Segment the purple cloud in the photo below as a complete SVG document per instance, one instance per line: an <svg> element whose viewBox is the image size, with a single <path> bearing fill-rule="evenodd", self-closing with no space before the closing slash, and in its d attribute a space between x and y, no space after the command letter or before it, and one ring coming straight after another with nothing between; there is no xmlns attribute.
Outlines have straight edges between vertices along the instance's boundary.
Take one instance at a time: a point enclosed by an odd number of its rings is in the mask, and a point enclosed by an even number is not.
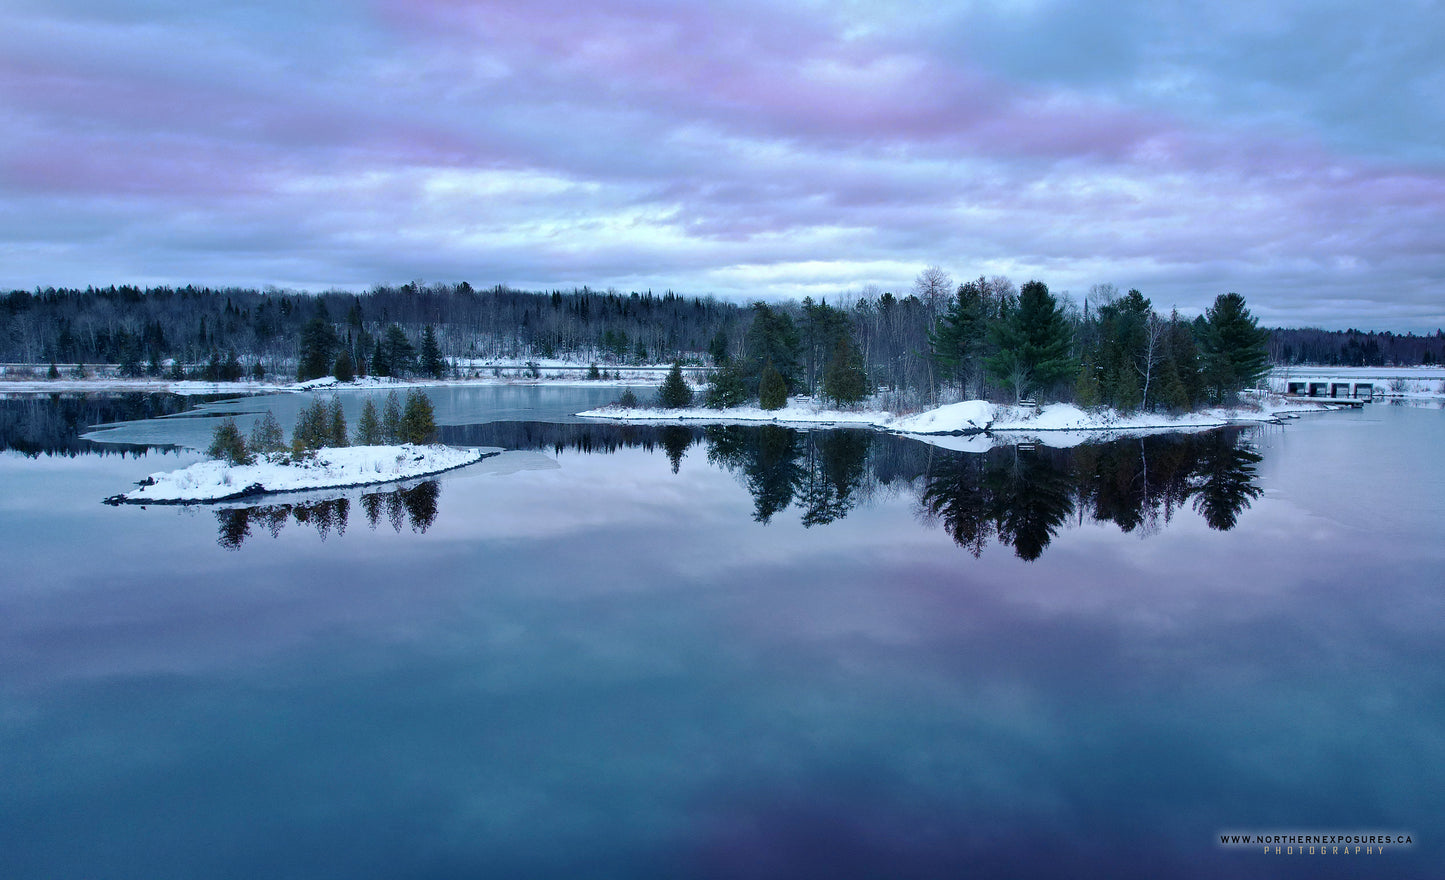
<svg viewBox="0 0 1445 880"><path fill-rule="evenodd" d="M1272 68L1244 63L1239 46L1275 43L1306 11L1279 10L1273 25L1245 28L1227 15L1186 23L1150 6L1080 16L1071 4L953 10L605 0L591 4L384 0L367 7L311 1L250 7L118 8L105 3L22 4L0 14L0 107L9 135L0 148L0 286L153 281L359 287L418 278L547 287L577 283L747 295L842 295L870 283L905 290L920 267L938 262L961 276L1001 272L1080 292L1097 281L1140 287L1156 301L1196 312L1224 290L1239 290L1269 321L1431 330L1445 322L1445 159L1425 135L1435 109L1402 109L1388 89L1416 90L1442 67L1414 52L1413 19L1377 17L1366 40L1354 15L1312 16L1308 26L1327 45L1343 48L1402 116L1391 140L1368 135L1376 116L1328 90L1317 53L1280 51ZM1094 61L1071 49L1070 35L1111 49ZM1383 47L1393 23L1405 48Z"/></svg>

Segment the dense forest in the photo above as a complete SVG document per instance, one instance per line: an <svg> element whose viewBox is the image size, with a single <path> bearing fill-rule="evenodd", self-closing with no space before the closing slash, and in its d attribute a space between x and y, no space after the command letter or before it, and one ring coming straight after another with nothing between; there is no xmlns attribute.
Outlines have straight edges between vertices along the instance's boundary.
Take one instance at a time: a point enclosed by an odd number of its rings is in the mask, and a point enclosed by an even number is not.
<svg viewBox="0 0 1445 880"><path fill-rule="evenodd" d="M517 363L557 358L601 366L683 362L716 368L706 402L725 406L751 399L776 404L794 394L817 394L845 404L881 390L888 406L906 407L970 397L1009 400L1036 397L1128 409L1183 409L1223 400L1256 382L1269 363L1311 363L1370 366L1432 364L1445 360L1445 337L1258 327L1241 297L1223 294L1206 314L1192 320L1156 313L1145 294L1096 284L1081 303L1034 280L1017 287L1008 277L979 278L959 284L935 266L921 273L904 296L872 289L834 301L739 304L708 298L580 289L539 293L456 284L380 286L366 293L299 293L273 290L121 287L11 292L0 298L0 362L51 365L49 376L82 375L102 363L123 375L218 380L373 375L460 375L498 361Z"/></svg>

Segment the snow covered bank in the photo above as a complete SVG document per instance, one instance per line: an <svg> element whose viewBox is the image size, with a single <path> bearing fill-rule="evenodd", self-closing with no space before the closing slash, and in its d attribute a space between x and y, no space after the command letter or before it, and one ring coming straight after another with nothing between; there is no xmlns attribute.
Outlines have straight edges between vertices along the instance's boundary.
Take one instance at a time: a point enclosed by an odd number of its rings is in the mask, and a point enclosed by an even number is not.
<svg viewBox="0 0 1445 880"><path fill-rule="evenodd" d="M1031 435L1053 432L1076 434L1083 432L1103 435L1174 430L1196 430L1243 422L1276 422L1284 415L1305 412L1322 412L1337 408L1330 405L1267 399L1257 408L1218 408L1174 416L1156 413L1121 414L1111 409L1085 410L1069 404L1056 403L1040 407L995 404L980 400L965 401L902 417L880 411L827 409L804 397L779 410L763 410L755 406L719 410L703 408L674 409L607 407L580 412L577 416L623 422L661 422L703 424L736 424L759 423L870 427L909 435L947 435L1009 432Z"/></svg>
<svg viewBox="0 0 1445 880"><path fill-rule="evenodd" d="M219 501L284 492L362 486L424 477L472 464L501 451L494 448L462 448L405 444L397 446L369 446L319 449L314 456L293 461L283 455L259 459L252 465L231 465L219 460L203 461L181 470L153 474L136 489L106 500L110 503L185 503Z"/></svg>

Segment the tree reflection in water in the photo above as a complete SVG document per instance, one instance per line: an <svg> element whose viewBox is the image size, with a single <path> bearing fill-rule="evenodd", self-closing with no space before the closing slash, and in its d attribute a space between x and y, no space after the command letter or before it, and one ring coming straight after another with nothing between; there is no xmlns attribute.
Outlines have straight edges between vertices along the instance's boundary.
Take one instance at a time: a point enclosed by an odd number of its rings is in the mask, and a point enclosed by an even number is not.
<svg viewBox="0 0 1445 880"><path fill-rule="evenodd" d="M1239 431L1213 431L1195 435L1159 435L1065 449L1002 447L980 454L948 454L923 478L920 500L925 520L940 522L959 545L978 557L992 537L1009 546L1024 560L1036 560L1072 514L1117 525L1122 531L1150 534L1172 519L1173 514L1189 500L1211 528L1224 531L1236 526L1239 515L1261 492L1256 483L1256 464L1263 458L1248 447Z"/></svg>
<svg viewBox="0 0 1445 880"><path fill-rule="evenodd" d="M217 542L226 549L237 550L251 537L253 526L264 529L275 539L290 521L315 528L323 542L332 534L344 535L347 529L352 501L344 497L316 502L245 506L217 510L218 532ZM362 495L360 502L369 527L375 529L383 516L396 532L408 523L413 532L426 533L436 518L440 484L433 479L413 487Z"/></svg>
<svg viewBox="0 0 1445 880"><path fill-rule="evenodd" d="M799 430L775 425L710 427L503 422L442 428L445 442L592 455L637 448L662 453L674 474L694 444L705 444L709 464L732 473L753 498L753 520L766 524L794 506L805 528L838 521L876 495L906 493L918 498L920 519L943 527L957 544L977 557L994 541L1010 547L1021 560L1037 560L1067 523L1110 522L1126 533L1151 534L1165 526L1181 508L1192 507L1212 529L1229 530L1260 493L1256 466L1263 458L1250 448L1247 430L1223 429L1194 434L1164 434L1062 448L1001 445L983 453L952 452L910 438L857 429ZM222 545L238 547L257 521L275 533L289 520L311 523L322 537L345 530L346 513L282 506L222 512ZM360 505L371 528L384 519L398 532L409 522L415 531L424 532L436 515L437 482L427 482L413 489L361 496Z"/></svg>

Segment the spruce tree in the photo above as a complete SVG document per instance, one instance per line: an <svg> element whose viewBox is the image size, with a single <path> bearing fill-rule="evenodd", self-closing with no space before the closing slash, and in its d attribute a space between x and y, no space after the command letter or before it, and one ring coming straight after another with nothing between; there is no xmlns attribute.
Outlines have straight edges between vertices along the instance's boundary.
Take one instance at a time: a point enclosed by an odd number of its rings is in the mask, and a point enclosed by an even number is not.
<svg viewBox="0 0 1445 880"><path fill-rule="evenodd" d="M440 378L445 374L446 364L432 326L428 325L424 328L421 347L421 370L425 375L435 378Z"/></svg>
<svg viewBox="0 0 1445 880"><path fill-rule="evenodd" d="M401 423L403 414L400 398L395 390L389 392L385 401L382 414L381 427L382 436L386 444L394 444L402 442L402 434Z"/></svg>
<svg viewBox="0 0 1445 880"><path fill-rule="evenodd" d="M374 399L369 395L364 404L358 422L357 433L355 439L356 445L365 446L383 445L383 435L381 422Z"/></svg>
<svg viewBox="0 0 1445 880"><path fill-rule="evenodd" d="M783 408L787 401L787 384L782 374L769 361L764 365L759 382L759 406L765 410L777 410Z"/></svg>
<svg viewBox="0 0 1445 880"><path fill-rule="evenodd" d="M400 428L402 442L421 445L434 442L437 431L433 407L427 394L419 389L413 388L408 392L404 412L401 419Z"/></svg>
<svg viewBox="0 0 1445 880"><path fill-rule="evenodd" d="M246 446L246 441L233 418L227 418L218 425L213 434L213 440L207 451L208 455L225 461L231 465L246 465L252 462L253 458Z"/></svg>
<svg viewBox="0 0 1445 880"><path fill-rule="evenodd" d="M349 350L343 349L337 357L333 367L333 374L338 381L345 383L353 381L356 376L354 363Z"/></svg>
<svg viewBox="0 0 1445 880"><path fill-rule="evenodd" d="M823 387L825 395L841 405L854 404L864 399L868 394L867 376L862 364L862 360L849 335L845 333L839 338L824 372Z"/></svg>
<svg viewBox="0 0 1445 880"><path fill-rule="evenodd" d="M946 313L938 321L928 336L931 356L939 366L943 375L958 382L965 394L978 377L982 362L987 330L985 299L988 288L986 279L980 278L960 286Z"/></svg>
<svg viewBox="0 0 1445 880"><path fill-rule="evenodd" d="M746 403L748 398L746 382L739 367L729 359L724 359L710 376L708 387L705 394L705 405L711 408L718 409L740 406Z"/></svg>
<svg viewBox="0 0 1445 880"><path fill-rule="evenodd" d="M275 415L268 409L262 417L253 424L250 436L250 447L253 452L260 454L267 454L281 451L285 448L283 431Z"/></svg>
<svg viewBox="0 0 1445 880"><path fill-rule="evenodd" d="M319 316L311 320L303 327L297 376L298 381L305 381L329 375L333 361L333 353L338 344L335 332L327 321Z"/></svg>
<svg viewBox="0 0 1445 880"><path fill-rule="evenodd" d="M347 447L349 440L347 427L343 408L339 397L332 396L327 406L327 445L333 447Z"/></svg>
<svg viewBox="0 0 1445 880"><path fill-rule="evenodd" d="M693 391L686 381L681 370L680 362L674 361L671 370L659 390L657 400L659 407L666 409L678 409L690 406L693 399Z"/></svg>
<svg viewBox="0 0 1445 880"><path fill-rule="evenodd" d="M998 379L1012 386L1020 399L1035 390L1046 391L1075 372L1076 365L1070 353L1071 333L1069 326L1055 299L1042 282L1029 281L1021 288L1018 303L1006 319L992 326L991 339L999 351L986 362L990 372Z"/></svg>
<svg viewBox="0 0 1445 880"><path fill-rule="evenodd" d="M1268 370L1267 331L1260 328L1246 306L1244 298L1236 293L1221 294L1206 312L1204 330L1200 341L1203 352L1203 368L1209 388L1218 401L1225 402L1234 397L1241 389L1254 386Z"/></svg>
<svg viewBox="0 0 1445 880"><path fill-rule="evenodd" d="M328 445L331 427L327 404L319 398L299 411L292 439L292 449L294 453L299 454L312 451Z"/></svg>

